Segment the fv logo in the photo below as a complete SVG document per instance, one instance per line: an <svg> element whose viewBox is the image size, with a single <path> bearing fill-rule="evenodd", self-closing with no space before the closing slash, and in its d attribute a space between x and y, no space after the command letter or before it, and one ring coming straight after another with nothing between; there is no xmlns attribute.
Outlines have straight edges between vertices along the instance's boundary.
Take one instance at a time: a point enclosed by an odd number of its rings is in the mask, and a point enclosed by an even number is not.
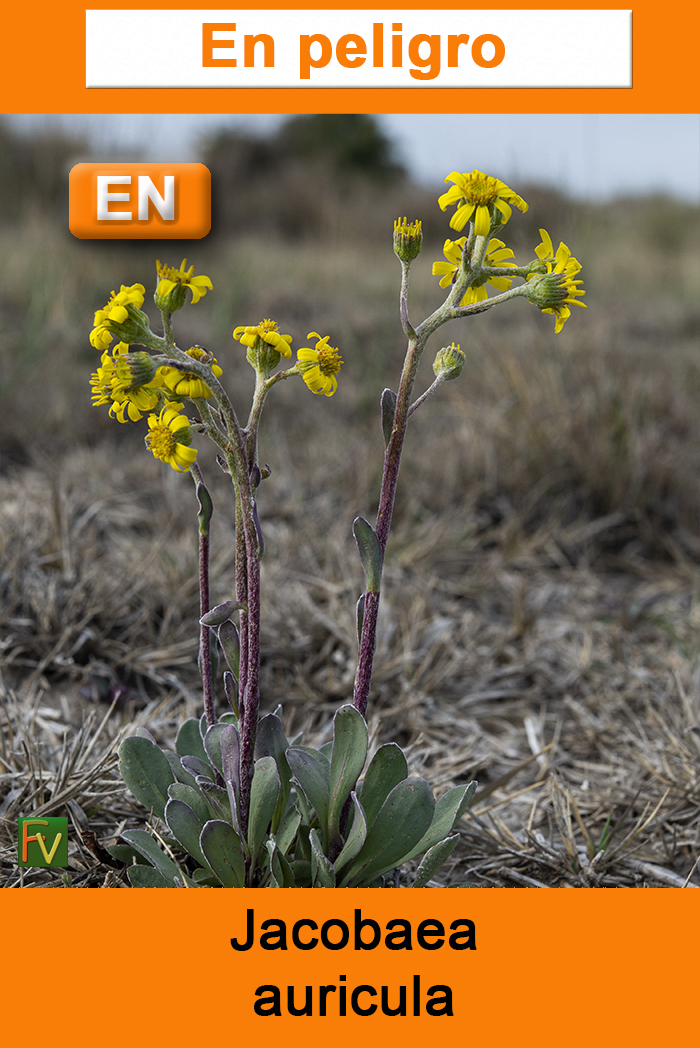
<svg viewBox="0 0 700 1048"><path fill-rule="evenodd" d="M31 817L20 817L18 821L18 865L24 867L42 867L63 868L68 866L68 817L39 818Z"/></svg>

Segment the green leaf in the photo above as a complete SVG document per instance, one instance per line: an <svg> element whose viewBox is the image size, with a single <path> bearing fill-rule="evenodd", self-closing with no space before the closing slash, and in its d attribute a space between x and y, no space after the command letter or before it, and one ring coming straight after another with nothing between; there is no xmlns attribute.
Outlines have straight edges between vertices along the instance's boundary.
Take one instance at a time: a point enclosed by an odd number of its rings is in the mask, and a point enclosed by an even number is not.
<svg viewBox="0 0 700 1048"><path fill-rule="evenodd" d="M166 806L165 813L165 818L170 831L187 852L203 866L208 865L200 846L199 838L202 831L203 823L192 808L182 800L171 799Z"/></svg>
<svg viewBox="0 0 700 1048"><path fill-rule="evenodd" d="M266 756L255 762L251 791L250 812L248 832L248 844L252 865L255 865L260 848L264 840L278 801L280 782L276 762L272 756Z"/></svg>
<svg viewBox="0 0 700 1048"><path fill-rule="evenodd" d="M209 627L218 627L231 618L231 615L240 610L247 611L247 604L233 601L227 601L214 607L204 614L199 620L200 624Z"/></svg>
<svg viewBox="0 0 700 1048"><path fill-rule="evenodd" d="M179 867L161 848L152 836L144 830L130 830L122 833L120 837L135 848L150 861L169 883L167 886L172 886L175 876L181 877L182 873Z"/></svg>
<svg viewBox="0 0 700 1048"><path fill-rule="evenodd" d="M168 761L172 773L176 781L194 787L196 786L196 778L182 766L181 757L176 753L168 751L162 751Z"/></svg>
<svg viewBox="0 0 700 1048"><path fill-rule="evenodd" d="M238 681L240 670L240 641L238 631L234 623L227 620L220 625L218 631L218 639L224 653L225 658L230 670Z"/></svg>
<svg viewBox="0 0 700 1048"><path fill-rule="evenodd" d="M255 746L255 759L270 755L275 759L280 780L280 790L277 808L274 814L272 824L272 833L276 831L283 814L286 809L291 786L292 773L286 755L286 751L289 746L281 721L277 715L271 713L260 720L257 727Z"/></svg>
<svg viewBox="0 0 700 1048"><path fill-rule="evenodd" d="M270 872L272 879L272 886L275 887L285 888L294 887L294 876L290 865L272 838L265 843L270 856Z"/></svg>
<svg viewBox="0 0 700 1048"><path fill-rule="evenodd" d="M238 826L239 790L239 777L240 739L237 728L231 724L224 724L220 739L222 762L222 772L232 812L237 816L234 826Z"/></svg>
<svg viewBox="0 0 700 1048"><path fill-rule="evenodd" d="M328 818L330 783L330 767L326 759L314 751L300 748L289 748L286 754L290 767L295 778L309 803L314 809L318 818L322 839L325 845L328 839Z"/></svg>
<svg viewBox="0 0 700 1048"><path fill-rule="evenodd" d="M368 828L372 826L383 804L396 785L408 777L408 765L404 754L400 747L394 743L388 743L378 749L371 761L363 781L357 791L365 814Z"/></svg>
<svg viewBox="0 0 700 1048"><path fill-rule="evenodd" d="M170 786L168 790L169 798L181 801L187 805L192 809L199 820L203 824L211 818L210 810L199 788L190 786L183 783L176 782Z"/></svg>
<svg viewBox="0 0 700 1048"><path fill-rule="evenodd" d="M233 825L231 805L227 791L213 783L202 780L198 780L197 785L206 801L215 820L221 820Z"/></svg>
<svg viewBox="0 0 700 1048"><path fill-rule="evenodd" d="M427 852L418 868L413 886L415 888L423 888L446 860L454 849L459 839L459 833L448 837L431 847Z"/></svg>
<svg viewBox="0 0 700 1048"><path fill-rule="evenodd" d="M208 757L213 767L223 776L221 740L222 733L231 727L217 722L208 729L204 739L204 746Z"/></svg>
<svg viewBox="0 0 700 1048"><path fill-rule="evenodd" d="M316 829L312 829L310 833L311 855L311 874L313 887L330 888L334 888L336 885L335 871L333 866L324 854L321 845Z"/></svg>
<svg viewBox="0 0 700 1048"><path fill-rule="evenodd" d="M175 780L166 756L159 748L147 739L139 737L131 737L124 740L119 748L119 771L131 793L149 810L153 811L162 820L168 797L167 789Z"/></svg>
<svg viewBox="0 0 700 1048"><path fill-rule="evenodd" d="M201 778L208 779L214 782L215 772L208 760L203 760L198 757L191 755L187 755L180 758L184 770L194 777L196 781Z"/></svg>
<svg viewBox="0 0 700 1048"><path fill-rule="evenodd" d="M311 862L307 859L297 859L291 863L292 875L293 873L295 887L302 888L312 888L311 871Z"/></svg>
<svg viewBox="0 0 700 1048"><path fill-rule="evenodd" d="M367 836L362 848L340 886L345 887L365 886L376 878L401 864L417 843L425 834L432 821L435 804L431 789L423 778L411 777L399 783L388 796Z"/></svg>
<svg viewBox="0 0 700 1048"><path fill-rule="evenodd" d="M195 756L204 761L208 760L204 748L199 726L199 720L191 718L183 722L178 733L175 746L176 751L178 755L183 756L191 755Z"/></svg>
<svg viewBox="0 0 700 1048"><path fill-rule="evenodd" d="M200 838L200 845L209 865L224 886L230 888L243 888L245 884L245 865L240 838L231 825L227 822L212 820L204 825Z"/></svg>
<svg viewBox="0 0 700 1048"><path fill-rule="evenodd" d="M106 851L116 860L126 865L130 865L134 859L140 859L145 858L135 849L128 845L119 844L111 845L105 845Z"/></svg>
<svg viewBox="0 0 700 1048"><path fill-rule="evenodd" d="M337 871L341 871L343 867L353 860L361 849L365 841L367 833L367 825L365 815L355 793L351 792L351 796L354 810L354 816L344 845L334 864Z"/></svg>
<svg viewBox="0 0 700 1048"><path fill-rule="evenodd" d="M360 558L366 577L366 588L368 592L379 593L383 559L378 538L372 526L363 518L357 517L353 523L353 532L355 537Z"/></svg>
<svg viewBox="0 0 700 1048"><path fill-rule="evenodd" d="M451 834L460 814L464 809L466 795L472 796L476 787L476 783L471 783L467 785L454 787L439 799L436 804L432 821L425 835L415 846L403 861L408 861L426 851Z"/></svg>
<svg viewBox="0 0 700 1048"><path fill-rule="evenodd" d="M393 429L397 396L391 389L385 388L382 393L380 403L382 428L385 444L388 445Z"/></svg>
<svg viewBox="0 0 700 1048"><path fill-rule="evenodd" d="M133 888L173 888L175 884L169 883L153 866L133 865L128 868L127 875Z"/></svg>
<svg viewBox="0 0 700 1048"><path fill-rule="evenodd" d="M285 856L294 841L301 822L301 814L295 804L286 810L274 835L274 839L281 853Z"/></svg>
<svg viewBox="0 0 700 1048"><path fill-rule="evenodd" d="M341 814L351 791L355 789L367 755L368 741L368 730L364 717L351 705L344 705L337 710L333 722L333 741L330 765L330 786L328 824L329 841L342 841L340 827Z"/></svg>
<svg viewBox="0 0 700 1048"><path fill-rule="evenodd" d="M196 487L196 495L199 504L198 519L199 532L204 535L208 534L210 522L213 512L213 503L209 491L201 480Z"/></svg>

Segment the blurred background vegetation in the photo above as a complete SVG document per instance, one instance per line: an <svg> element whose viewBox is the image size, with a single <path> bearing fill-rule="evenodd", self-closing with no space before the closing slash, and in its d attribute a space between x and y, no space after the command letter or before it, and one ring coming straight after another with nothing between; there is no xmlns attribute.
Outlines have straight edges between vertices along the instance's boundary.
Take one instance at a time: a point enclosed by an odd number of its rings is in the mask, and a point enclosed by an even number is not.
<svg viewBox="0 0 700 1048"><path fill-rule="evenodd" d="M363 507L374 502L379 467L376 404L382 386L395 384L405 344L397 316L398 265L391 250L392 223L397 214L424 220L424 254L414 268L410 314L418 321L442 300L431 268L450 229L435 200L443 188L414 185L372 117L358 115L292 116L269 138L231 130L205 142L201 158L213 172L213 232L202 242L107 242L75 240L67 225L67 173L76 159L90 160L89 143L48 132L25 139L0 123L0 449L3 469L58 459L69 447L104 440L142 456L140 437L90 406L87 380L97 361L88 339L93 309L103 306L111 288L138 281L152 288L156 256L177 266L184 255L212 279L215 291L177 317L179 336L214 350L243 407L252 379L231 329L272 314L299 347L310 329L328 334L346 361L334 401L313 397L298 383L279 391L261 453L270 459L279 440L294 450L297 490L313 490L329 481ZM679 547L694 557L700 554L700 449L698 417L700 386L700 213L672 197L638 197L597 204L568 198L545 186L515 185L531 207L525 216L515 212L503 235L520 260L530 258L541 226L568 245L583 264L588 311L578 310L557 337L551 321L523 301L442 331L439 337L458 340L468 355L468 368L416 417L406 459L405 505L415 518L458 506L482 528L509 518L527 532L547 518L557 521L612 518L597 539L618 549L640 542L646 554L666 557ZM424 361L422 380L431 381L430 360Z"/></svg>

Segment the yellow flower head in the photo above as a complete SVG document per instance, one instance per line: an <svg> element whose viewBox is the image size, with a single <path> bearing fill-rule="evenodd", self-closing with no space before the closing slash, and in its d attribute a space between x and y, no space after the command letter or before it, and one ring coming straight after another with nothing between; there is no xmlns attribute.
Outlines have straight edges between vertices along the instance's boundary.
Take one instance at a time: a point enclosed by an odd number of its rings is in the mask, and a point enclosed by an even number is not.
<svg viewBox="0 0 700 1048"><path fill-rule="evenodd" d="M192 372L184 371L168 367L163 367L158 370L165 384L179 397L208 399L212 396L212 392L206 383L197 375ZM185 352L192 358L211 367L212 372L218 379L223 373L215 357L200 347L192 347Z"/></svg>
<svg viewBox="0 0 700 1048"><path fill-rule="evenodd" d="M91 344L96 348L102 350L108 349L113 339L113 333L119 335L126 340L134 341L133 334L137 333L136 328L142 327L144 320L147 326L147 317L138 317L138 312L143 304L145 289L140 283L127 287L122 285L119 294L112 291L110 299L105 307L94 314L94 327L90 337Z"/></svg>
<svg viewBox="0 0 700 1048"><path fill-rule="evenodd" d="M148 420L149 432L145 438L146 446L156 458L168 464L177 472L187 472L197 457L197 451L189 446L193 436L186 417L180 413L181 404L170 404L157 415L151 414Z"/></svg>
<svg viewBox="0 0 700 1048"><path fill-rule="evenodd" d="M258 340L273 348L282 356L291 357L291 348L292 336L279 334L279 327L277 323L269 319L265 319L255 326L237 327L233 332L233 337L244 345L252 349L261 348Z"/></svg>
<svg viewBox="0 0 700 1048"><path fill-rule="evenodd" d="M457 209L450 219L450 227L461 231L469 220L473 218L475 234L479 236L489 236L493 222L493 207L501 214L499 225L505 224L512 215L511 203L523 212L528 210L528 204L503 182L475 169L470 173L452 172L444 181L456 183L447 192L439 197L438 204L443 211L452 204L457 204Z"/></svg>
<svg viewBox="0 0 700 1048"><path fill-rule="evenodd" d="M559 333L571 314L569 306L573 304L587 309L586 305L577 299L585 295L585 291L580 288L584 281L574 279L582 268L581 263L571 255L569 248L561 242L555 255L551 238L545 229L539 229L542 241L534 251L547 270L544 274L532 273L528 278L528 299L544 312L556 316L555 333Z"/></svg>
<svg viewBox="0 0 700 1048"><path fill-rule="evenodd" d="M335 376L339 371L343 362L339 355L338 349L328 346L328 335L322 338L317 332L310 332L306 338L316 337L317 341L315 348L305 347L297 350L297 368L308 387L313 393L332 396L337 388L337 380Z"/></svg>
<svg viewBox="0 0 700 1048"><path fill-rule="evenodd" d="M402 262L409 264L419 255L422 247L422 223L418 220L408 224L407 218L398 218L394 224L393 244L395 253Z"/></svg>
<svg viewBox="0 0 700 1048"><path fill-rule="evenodd" d="M129 346L120 342L113 348L111 356L108 350L103 353L100 366L90 379L93 388L92 401L94 406L109 404L109 415L121 422L139 421L145 412L153 410L158 403L160 395L158 391L164 380L146 353L129 353Z"/></svg>
<svg viewBox="0 0 700 1048"><path fill-rule="evenodd" d="M186 268L187 259L185 258L178 269L166 265L157 260L156 265L159 279L154 298L157 306L167 312L172 312L184 305L186 297L186 288L192 293L192 303L196 304L213 286L209 277L203 275L194 277L194 265Z"/></svg>
<svg viewBox="0 0 700 1048"><path fill-rule="evenodd" d="M442 275L438 286L445 288L455 281L461 265L463 251L468 237L463 237L456 241L446 240L444 245L443 252L447 261L438 261L433 264L432 275ZM500 292L508 290L513 279L501 276L485 276L468 288L460 304L466 305L487 299L487 291L485 285L488 283ZM496 268L514 266L515 263L505 260L514 257L513 251L505 246L503 242L494 238L489 241L484 258L484 265Z"/></svg>

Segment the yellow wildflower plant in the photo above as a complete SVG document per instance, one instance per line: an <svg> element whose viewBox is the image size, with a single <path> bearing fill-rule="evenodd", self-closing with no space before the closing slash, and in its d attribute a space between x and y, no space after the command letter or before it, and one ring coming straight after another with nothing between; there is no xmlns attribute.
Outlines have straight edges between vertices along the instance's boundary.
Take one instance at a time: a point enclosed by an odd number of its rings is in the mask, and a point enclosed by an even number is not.
<svg viewBox="0 0 700 1048"><path fill-rule="evenodd" d="M292 336L279 334L279 324L269 319L264 319L256 326L240 326L234 329L233 338L239 341L244 345L252 349L258 348L258 339L277 351L280 355L289 358L291 354L291 348Z"/></svg>
<svg viewBox="0 0 700 1048"><path fill-rule="evenodd" d="M492 227L492 207L501 213L499 225L505 224L512 215L511 204L523 212L528 211L528 204L503 182L474 168L471 173L453 172L444 179L455 184L446 192L439 197L438 204L443 211L452 204L457 204L457 209L450 219L450 228L461 231L469 220L473 218L475 234L479 236L488 236Z"/></svg>
<svg viewBox="0 0 700 1048"><path fill-rule="evenodd" d="M337 348L329 347L328 342L329 336L321 337L317 332L310 332L306 338L316 337L317 341L315 348L303 347L297 351L297 368L308 388L314 393L332 396L337 388L337 380L335 376L339 371L343 363Z"/></svg>
<svg viewBox="0 0 700 1048"><path fill-rule="evenodd" d="M194 373L169 367L161 367L159 372L166 386L177 396L192 399L208 399L213 395L211 390L204 380ZM223 371L214 357L204 349L200 347L192 347L186 351L187 355L200 362L211 366L212 372L217 378L221 377Z"/></svg>
<svg viewBox="0 0 700 1048"><path fill-rule="evenodd" d="M158 414L151 414L148 419L149 432L144 439L147 447L156 458L168 464L176 471L182 473L188 472L197 457L197 450L190 447L192 433L187 418L179 412L183 405L179 403L171 403Z"/></svg>
<svg viewBox="0 0 700 1048"><path fill-rule="evenodd" d="M189 289L192 295L192 303L196 304L209 290L213 290L212 282L208 276L193 276L195 265L186 268L188 259L184 258L178 270L156 260L157 275L159 279L154 298L156 305L165 312L173 312L184 305L186 297L186 290Z"/></svg>
<svg viewBox="0 0 700 1048"><path fill-rule="evenodd" d="M144 300L145 288L140 284L135 284L129 287L122 285L119 294L112 291L110 299L104 308L95 312L94 317L94 326L90 336L90 342L96 348L102 350L108 349L112 342L114 334L118 334L125 339L134 332L130 330L136 317L135 310L140 310Z"/></svg>
<svg viewBox="0 0 700 1048"><path fill-rule="evenodd" d="M584 282L575 278L582 268L581 264L572 254L567 246L561 241L555 255L551 238L545 229L540 229L541 242L535 250L538 257L546 266L546 273L542 274L533 273L528 276L528 299L543 312L552 314L556 318L555 333L559 333L571 313L569 306L576 305L582 308L587 308L585 303L577 300L586 294L580 287Z"/></svg>
<svg viewBox="0 0 700 1048"><path fill-rule="evenodd" d="M446 261L433 262L432 274L441 276L439 286L444 289L454 282L461 266L463 252L468 237L463 237L456 241L446 240L443 249ZM487 299L487 291L485 285L489 284L500 292L508 290L513 279L502 276L486 276L473 284L466 292L461 301L460 305L467 305ZM483 263L493 268L513 266L516 264L506 260L514 257L514 252L501 241L494 238L489 241Z"/></svg>

